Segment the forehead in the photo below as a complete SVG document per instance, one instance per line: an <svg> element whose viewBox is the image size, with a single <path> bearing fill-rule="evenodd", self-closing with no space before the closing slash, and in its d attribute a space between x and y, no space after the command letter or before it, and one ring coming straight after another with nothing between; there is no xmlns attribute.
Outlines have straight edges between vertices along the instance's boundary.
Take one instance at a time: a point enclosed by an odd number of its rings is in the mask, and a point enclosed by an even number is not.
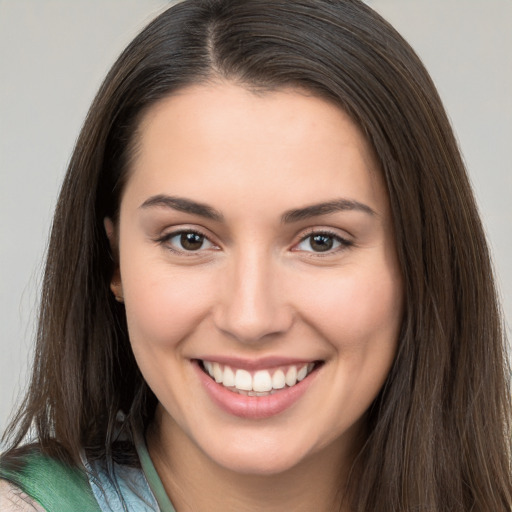
<svg viewBox="0 0 512 512"><path fill-rule="evenodd" d="M259 93L228 83L188 87L162 100L149 109L139 125L137 149L127 186L142 196L161 193L192 195L197 199L207 202L230 195L250 199L256 194L266 201L277 201L285 207L287 202L309 203L335 194L342 195L357 193L382 203L384 192L378 165L369 145L356 125L344 111L332 103L301 90L288 89Z"/></svg>

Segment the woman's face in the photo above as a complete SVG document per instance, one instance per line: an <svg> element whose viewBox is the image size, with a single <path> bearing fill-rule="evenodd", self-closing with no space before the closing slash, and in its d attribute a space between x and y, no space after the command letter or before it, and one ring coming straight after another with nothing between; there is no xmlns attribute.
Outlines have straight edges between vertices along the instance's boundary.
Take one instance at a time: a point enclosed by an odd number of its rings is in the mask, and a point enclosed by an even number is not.
<svg viewBox="0 0 512 512"><path fill-rule="evenodd" d="M343 111L322 99L292 89L256 94L238 86L225 83L190 87L156 104L143 119L137 151L122 199L117 233L120 267L111 285L114 292L124 298L131 344L140 369L158 399L161 418L159 428L164 440L180 439L180 446L195 460L205 460L242 473L269 474L284 471L323 453L348 456L364 424L364 415L386 379L396 351L402 312L401 277L397 262L387 194L378 167L361 133Z"/></svg>

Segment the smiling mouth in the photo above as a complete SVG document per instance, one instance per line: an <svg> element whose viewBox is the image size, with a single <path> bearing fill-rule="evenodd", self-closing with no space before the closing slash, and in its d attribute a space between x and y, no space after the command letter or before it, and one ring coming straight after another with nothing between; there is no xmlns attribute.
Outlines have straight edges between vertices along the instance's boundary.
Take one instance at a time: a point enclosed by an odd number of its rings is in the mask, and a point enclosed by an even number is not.
<svg viewBox="0 0 512 512"><path fill-rule="evenodd" d="M252 372L211 361L199 360L199 365L204 372L211 377L214 381L230 391L243 395L259 397L271 395L292 387L305 379L323 363L318 361L294 365L290 365L269 369L265 369Z"/></svg>

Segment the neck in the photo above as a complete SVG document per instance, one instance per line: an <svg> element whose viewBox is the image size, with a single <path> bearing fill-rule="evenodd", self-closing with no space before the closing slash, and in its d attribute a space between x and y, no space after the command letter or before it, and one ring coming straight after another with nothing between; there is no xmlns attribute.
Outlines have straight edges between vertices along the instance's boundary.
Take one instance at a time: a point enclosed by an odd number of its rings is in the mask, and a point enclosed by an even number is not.
<svg viewBox="0 0 512 512"><path fill-rule="evenodd" d="M164 425L159 414L147 433L147 444L154 465L162 481L163 485L177 512L224 512L228 510L237 510L237 512L281 512L286 509L296 512L309 512L313 510L318 512L349 511L348 505L342 506L345 483L353 458L347 456L341 446L330 446L303 461L291 468L276 474L243 474L220 466L195 445L177 425Z"/></svg>

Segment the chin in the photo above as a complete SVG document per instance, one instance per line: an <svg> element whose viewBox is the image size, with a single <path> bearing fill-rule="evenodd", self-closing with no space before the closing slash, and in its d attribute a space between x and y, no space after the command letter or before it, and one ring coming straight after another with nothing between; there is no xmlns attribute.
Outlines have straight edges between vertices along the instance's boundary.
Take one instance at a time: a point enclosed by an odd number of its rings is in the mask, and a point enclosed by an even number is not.
<svg viewBox="0 0 512 512"><path fill-rule="evenodd" d="M263 433L254 437L249 436L245 438L232 439L230 443L220 443L216 446L210 445L204 452L213 462L227 470L238 474L258 476L269 476L287 472L301 465L312 456L312 450L293 442L289 435L285 440L265 438Z"/></svg>
<svg viewBox="0 0 512 512"><path fill-rule="evenodd" d="M231 457L227 456L214 460L218 465L231 472L242 475L258 476L262 477L280 474L287 472L300 465L301 460L296 457L289 457L285 455L277 454L270 455L254 454L248 454L243 456L239 453Z"/></svg>

